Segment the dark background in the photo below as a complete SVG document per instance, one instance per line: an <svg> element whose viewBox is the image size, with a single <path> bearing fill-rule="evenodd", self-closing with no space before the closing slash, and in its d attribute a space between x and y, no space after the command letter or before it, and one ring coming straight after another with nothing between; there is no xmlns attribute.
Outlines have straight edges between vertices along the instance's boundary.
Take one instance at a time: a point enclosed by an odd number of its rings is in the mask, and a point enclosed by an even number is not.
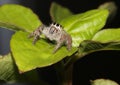
<svg viewBox="0 0 120 85"><path fill-rule="evenodd" d="M100 51L102 52L97 52L90 54L83 58L77 61L74 66L73 79L73 85L89 85L89 81L92 80L99 78L106 78L111 79L116 81L120 84L120 63L120 51ZM68 7L72 12L76 13L80 13L88 10L97 8L99 5L107 1L111 1L109 0L0 0L0 5L8 3L14 3L23 5L31 8L39 17L43 23L47 24L51 23L51 21L49 13L50 6L53 1L57 2L62 5ZM10 51L9 47L9 43L11 36L14 32L1 28L0 31L0 54L6 54ZM56 79L57 78L52 75L55 75L55 72L52 66L51 67L47 67L43 69L39 69L40 73L42 73L43 79L47 81L53 85L57 85ZM109 24L104 27L108 27L115 28L120 27L120 0L114 0L117 6L118 6L118 10L117 14L112 23Z"/></svg>

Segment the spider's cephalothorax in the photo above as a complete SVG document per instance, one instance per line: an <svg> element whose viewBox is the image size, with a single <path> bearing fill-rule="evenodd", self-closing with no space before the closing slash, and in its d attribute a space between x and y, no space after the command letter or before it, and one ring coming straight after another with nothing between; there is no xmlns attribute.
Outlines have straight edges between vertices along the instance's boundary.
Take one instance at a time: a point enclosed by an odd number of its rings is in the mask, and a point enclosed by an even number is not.
<svg viewBox="0 0 120 85"><path fill-rule="evenodd" d="M57 44L54 50L55 53L64 43L66 45L68 50L70 50L72 46L72 39L70 35L64 31L63 27L61 25L54 23L53 23L49 26L47 26L43 25L39 26L39 28L34 31L34 32L29 35L29 37L35 36L34 37L33 45L34 43L35 45L35 42L39 39L41 34L44 34L46 38L50 39L48 40L52 40L56 41Z"/></svg>

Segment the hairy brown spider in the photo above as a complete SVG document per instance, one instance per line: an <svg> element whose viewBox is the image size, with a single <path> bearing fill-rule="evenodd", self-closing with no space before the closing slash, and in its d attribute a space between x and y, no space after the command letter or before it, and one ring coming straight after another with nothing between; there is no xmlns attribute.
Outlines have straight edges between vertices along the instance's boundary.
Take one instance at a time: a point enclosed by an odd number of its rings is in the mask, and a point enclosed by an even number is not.
<svg viewBox="0 0 120 85"><path fill-rule="evenodd" d="M63 44L66 45L68 50L70 50L72 46L72 39L70 35L66 32L64 30L62 26L58 24L55 23L51 23L53 24L49 24L51 25L49 26L42 25L37 28L34 32L29 35L29 38L34 36L33 44L35 44L38 39L39 39L41 34L44 34L46 38L47 38L52 41L52 40L56 41L57 44L54 50L54 54Z"/></svg>

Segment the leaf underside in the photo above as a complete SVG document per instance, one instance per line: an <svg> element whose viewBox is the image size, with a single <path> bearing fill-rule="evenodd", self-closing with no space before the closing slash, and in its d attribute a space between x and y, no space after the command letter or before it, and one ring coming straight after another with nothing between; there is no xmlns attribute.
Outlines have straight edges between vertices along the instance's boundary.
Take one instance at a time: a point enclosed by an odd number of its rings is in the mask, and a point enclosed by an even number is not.
<svg viewBox="0 0 120 85"><path fill-rule="evenodd" d="M79 47L79 54L78 52L79 56L81 55L85 55L92 52L103 50L120 50L120 28L108 28L110 29L105 29L100 31L96 33L92 39L93 40L86 40L81 43Z"/></svg>
<svg viewBox="0 0 120 85"><path fill-rule="evenodd" d="M83 56L96 51L109 50L120 50L120 42L113 42L103 43L95 41L87 40L85 41L84 41L80 44L78 54L79 57L81 57L81 54Z"/></svg>

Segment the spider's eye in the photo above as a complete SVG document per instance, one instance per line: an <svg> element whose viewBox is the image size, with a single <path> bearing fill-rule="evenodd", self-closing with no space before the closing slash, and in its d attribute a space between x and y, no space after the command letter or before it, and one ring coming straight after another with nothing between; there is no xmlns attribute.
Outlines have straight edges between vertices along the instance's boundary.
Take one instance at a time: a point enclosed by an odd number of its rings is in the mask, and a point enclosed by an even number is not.
<svg viewBox="0 0 120 85"><path fill-rule="evenodd" d="M58 24L56 24L56 26L61 26Z"/></svg>
<svg viewBox="0 0 120 85"><path fill-rule="evenodd" d="M59 27L63 28L63 26L59 24Z"/></svg>

